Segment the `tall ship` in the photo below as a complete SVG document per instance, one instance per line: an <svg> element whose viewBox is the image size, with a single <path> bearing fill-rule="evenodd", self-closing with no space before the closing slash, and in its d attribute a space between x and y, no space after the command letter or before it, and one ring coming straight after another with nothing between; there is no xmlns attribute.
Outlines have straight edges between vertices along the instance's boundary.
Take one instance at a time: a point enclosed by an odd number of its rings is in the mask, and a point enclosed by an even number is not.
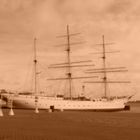
<svg viewBox="0 0 140 140"><path fill-rule="evenodd" d="M70 37L78 34L74 34L70 33L68 24L67 26L67 34L60 37L63 37L67 39L67 43L65 44L66 48L67 56L67 62L65 63L53 64L48 68L66 68L67 70L66 77L62 78L47 79L50 80L62 80L67 81L68 85L68 94L67 96L63 95L58 95L54 97L51 97L47 96L47 93L44 95L39 94L37 90L37 73L38 75L37 64L38 62L36 56L36 39L34 39L34 61L33 59L34 67L34 93L32 94L27 95L21 94L1 94L2 98L3 99L7 101L9 107L17 108L22 109L35 109L35 112L38 113L39 109L52 110L64 110L62 111L68 110L83 111L81 110L90 111L113 111L124 110L126 106L126 104L131 97L132 96L112 97L108 97L107 94L107 84L117 83L121 84L122 83L129 83L129 81L111 81L107 79L107 73L110 72L122 72L126 71L124 67L120 67L116 68L112 67L108 68L106 66L106 53L105 45L109 45L104 41L104 35L103 38L103 42L104 43L98 44L102 46L102 53L101 51L102 57L103 67L101 68L94 69L90 69L85 72L90 73L101 73L103 76L100 81L94 80L93 79L95 79L99 77L96 75L91 76L91 75L80 77L73 77L72 73L71 71L72 67L91 67L94 65L84 65L80 63L82 63L89 62L87 61L79 61L75 62L71 61L71 45L78 44L76 43L71 43L70 41ZM104 95L103 97L94 99L95 98L88 98L83 94L79 96L75 97L72 97L72 80L76 79L74 80L81 79L92 79L92 80L93 81L84 81L84 84L90 84L88 83L99 84L103 84ZM85 85L82 86L84 92Z"/></svg>

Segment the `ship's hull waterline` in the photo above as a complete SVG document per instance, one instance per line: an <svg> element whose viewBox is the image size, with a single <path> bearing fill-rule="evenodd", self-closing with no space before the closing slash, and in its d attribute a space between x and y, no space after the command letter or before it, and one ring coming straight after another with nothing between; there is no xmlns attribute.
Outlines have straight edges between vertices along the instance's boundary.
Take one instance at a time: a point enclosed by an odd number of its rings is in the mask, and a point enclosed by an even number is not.
<svg viewBox="0 0 140 140"><path fill-rule="evenodd" d="M48 110L46 109L61 110L65 110L86 111L113 111L124 110L126 102L127 102L127 98L123 99L105 100L92 101L88 100L89 101L81 100L66 100L62 98L48 97L38 97L38 99L35 99L35 96L31 96L17 95L19 96L12 97L13 103L13 108L22 109L35 109L37 104L38 109L43 109ZM8 108L9 107L12 105L8 104ZM10 98L6 97L8 100L12 98Z"/></svg>

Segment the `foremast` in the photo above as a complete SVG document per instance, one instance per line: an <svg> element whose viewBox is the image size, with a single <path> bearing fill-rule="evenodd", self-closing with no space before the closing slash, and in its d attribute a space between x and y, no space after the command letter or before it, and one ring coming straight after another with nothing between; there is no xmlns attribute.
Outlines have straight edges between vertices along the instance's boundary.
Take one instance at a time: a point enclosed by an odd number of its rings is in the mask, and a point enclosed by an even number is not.
<svg viewBox="0 0 140 140"><path fill-rule="evenodd" d="M38 39L34 38L34 61L33 59L34 65L34 91L35 97L37 94L37 64L36 51L36 40Z"/></svg>
<svg viewBox="0 0 140 140"><path fill-rule="evenodd" d="M33 59L34 65L34 88L35 102L35 113L39 113L38 106L38 99L37 86L37 60L36 47L36 40L38 39L34 38L34 61Z"/></svg>

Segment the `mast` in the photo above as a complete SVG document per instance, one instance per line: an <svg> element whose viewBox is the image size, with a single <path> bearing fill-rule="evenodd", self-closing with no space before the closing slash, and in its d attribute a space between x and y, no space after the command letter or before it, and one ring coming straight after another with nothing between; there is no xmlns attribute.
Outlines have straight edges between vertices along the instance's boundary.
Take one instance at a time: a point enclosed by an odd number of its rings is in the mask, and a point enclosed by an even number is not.
<svg viewBox="0 0 140 140"><path fill-rule="evenodd" d="M72 80L71 75L72 77L71 70L70 64L71 66L70 52L71 51L70 48L70 40L69 29L69 25L67 25L67 50L66 48L67 54L68 68L68 73L67 74L69 82L69 92L71 100L72 98Z"/></svg>
<svg viewBox="0 0 140 140"><path fill-rule="evenodd" d="M102 56L103 60L103 69L106 69L106 52L105 48L104 35L102 36L103 44L102 43L103 51L103 58ZM103 71L104 75L103 77L104 87L104 95L106 99L107 93L107 75L106 71L107 70Z"/></svg>
<svg viewBox="0 0 140 140"><path fill-rule="evenodd" d="M35 102L35 113L39 113L38 106L38 102L37 89L37 60L36 55L37 57L36 52L36 40L38 39L34 38L34 61L33 59L34 65L34 88Z"/></svg>
<svg viewBox="0 0 140 140"><path fill-rule="evenodd" d="M33 59L34 65L34 93L36 96L37 92L37 76L36 78L37 70L37 65L36 52L36 40L38 39L34 38L34 61Z"/></svg>
<svg viewBox="0 0 140 140"><path fill-rule="evenodd" d="M126 72L128 71L124 68L126 67L107 67L106 64L106 53L115 53L120 51L106 51L106 47L107 45L111 45L115 43L106 43L104 38L104 34L102 37L102 43L100 44L95 44L101 46L102 46L102 50L101 52L93 53L94 54L102 54L102 57L100 57L104 60L102 61L103 63L103 67L101 68L92 69L88 69L85 73L103 73L103 76L102 81L87 81L83 83L95 83L93 84L98 83L96 84L101 83L104 85L104 95L103 97L107 98L107 86L110 82L111 84L115 83L113 84L120 83L130 83L130 81L116 81L108 80L107 75L107 73L120 72Z"/></svg>
<svg viewBox="0 0 140 140"><path fill-rule="evenodd" d="M68 87L70 99L72 99L72 80L75 79L91 78L95 78L98 76L92 76L88 77L90 76L78 77L73 77L72 74L71 69L74 67L87 67L91 66L92 67L96 65L92 64L89 64L85 65L87 64L78 65L81 63L93 62L90 60L86 60L82 61L84 60L78 61L71 61L71 46L81 44L84 42L71 42L71 37L79 35L81 33L70 33L69 26L68 24L67 27L66 34L59 36L56 37L62 38L66 38L67 40L66 44L61 44L56 46L64 46L66 47L67 57L67 61L63 63L59 63L50 65L48 68L67 68L67 74L66 72L67 77L62 78L58 78L48 79L46 80L68 80Z"/></svg>

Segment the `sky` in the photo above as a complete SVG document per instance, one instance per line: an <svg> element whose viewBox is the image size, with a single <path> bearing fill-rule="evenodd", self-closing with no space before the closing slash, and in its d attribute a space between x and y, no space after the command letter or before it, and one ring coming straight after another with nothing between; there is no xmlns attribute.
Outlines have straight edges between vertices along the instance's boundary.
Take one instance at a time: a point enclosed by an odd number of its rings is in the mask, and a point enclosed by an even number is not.
<svg viewBox="0 0 140 140"><path fill-rule="evenodd" d="M95 56L90 52L95 52L99 50L95 44L102 42L102 36L104 34L106 42L114 42L113 46L107 46L107 50L119 50L120 54L112 54L116 56L108 56L112 61L113 67L115 64L127 67L128 71L126 75L125 79L131 81L129 92L130 95L136 93L133 99L140 99L140 48L139 50L140 44L139 38L140 34L140 0L131 0L85 0L37 0L0 0L0 70L0 88L10 89L15 90L22 89L25 84L27 79L29 81L32 69L33 47L33 40L35 36L37 39L37 56L45 72L45 74L40 77L44 78L44 85L47 84L45 79L52 75L47 68L49 64L63 62L65 55L65 48L56 45L63 44L67 41L66 40L56 38L56 36L66 34L66 26L69 25L70 31L72 33L81 33L80 35L72 38L72 42L84 42L82 45L72 46L72 59L75 61L79 60L92 59L98 66L98 64L95 60Z"/></svg>

